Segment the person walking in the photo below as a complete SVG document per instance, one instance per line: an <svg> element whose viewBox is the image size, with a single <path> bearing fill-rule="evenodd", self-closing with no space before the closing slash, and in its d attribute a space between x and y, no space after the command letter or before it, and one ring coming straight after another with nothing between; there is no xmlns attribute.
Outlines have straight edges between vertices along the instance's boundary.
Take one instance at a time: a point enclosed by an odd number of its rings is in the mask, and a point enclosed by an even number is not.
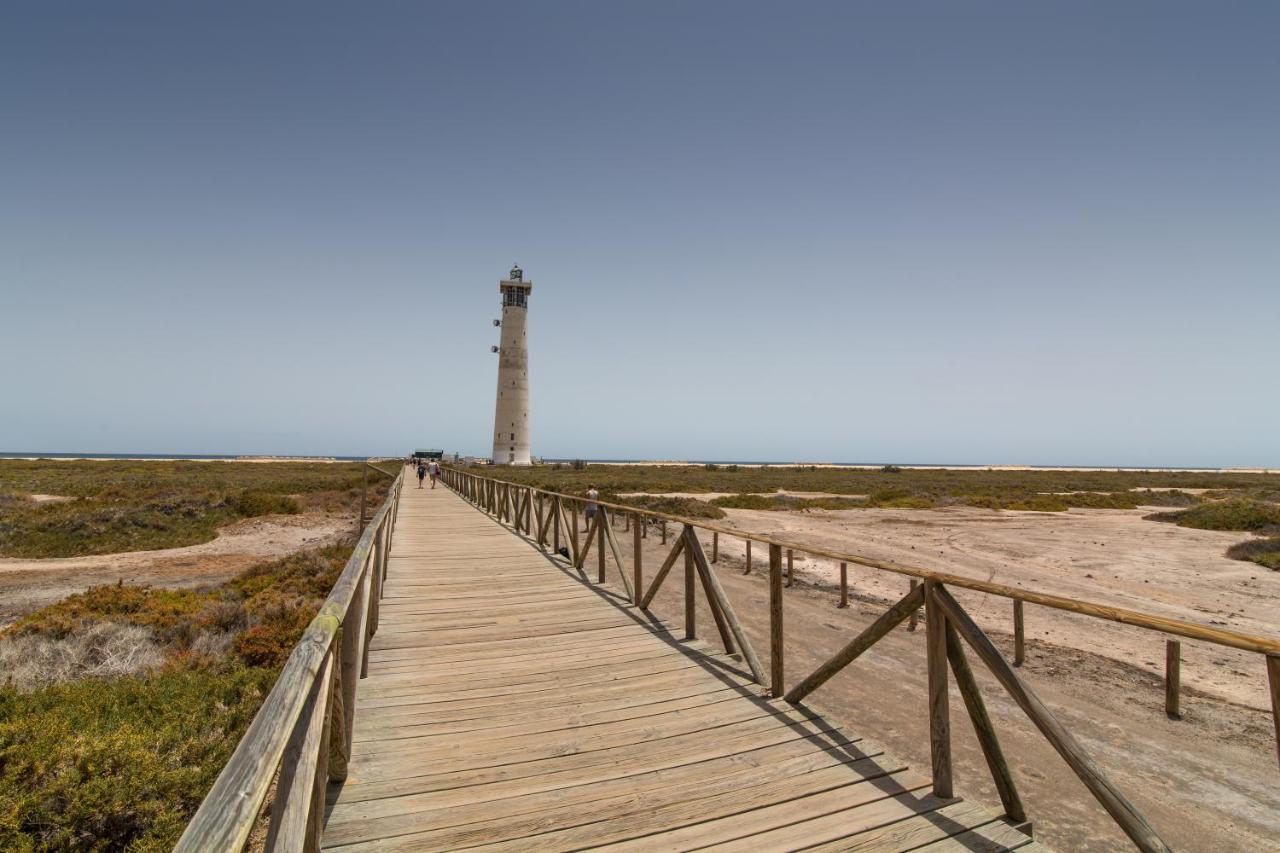
<svg viewBox="0 0 1280 853"><path fill-rule="evenodd" d="M433 459L428 463L427 468L431 483L431 489L436 488L436 483L440 476L440 467L437 461Z"/></svg>
<svg viewBox="0 0 1280 853"><path fill-rule="evenodd" d="M598 510L598 506L599 492L593 484L589 484L586 494L587 501L585 512L585 517L586 523L589 528Z"/></svg>
<svg viewBox="0 0 1280 853"><path fill-rule="evenodd" d="M418 488L423 489L423 482L427 472L427 467L425 463L420 460L417 468Z"/></svg>

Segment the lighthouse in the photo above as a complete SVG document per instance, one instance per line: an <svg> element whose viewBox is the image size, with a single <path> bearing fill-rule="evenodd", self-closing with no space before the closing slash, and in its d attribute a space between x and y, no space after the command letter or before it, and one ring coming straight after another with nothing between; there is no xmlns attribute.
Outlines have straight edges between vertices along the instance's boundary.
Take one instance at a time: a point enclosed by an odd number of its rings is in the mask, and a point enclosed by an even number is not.
<svg viewBox="0 0 1280 853"><path fill-rule="evenodd" d="M494 322L501 328L500 345L494 348L499 357L492 459L493 464L530 465L528 358L526 333L528 302L533 282L523 280L523 271L514 264L508 279L500 281L502 316Z"/></svg>

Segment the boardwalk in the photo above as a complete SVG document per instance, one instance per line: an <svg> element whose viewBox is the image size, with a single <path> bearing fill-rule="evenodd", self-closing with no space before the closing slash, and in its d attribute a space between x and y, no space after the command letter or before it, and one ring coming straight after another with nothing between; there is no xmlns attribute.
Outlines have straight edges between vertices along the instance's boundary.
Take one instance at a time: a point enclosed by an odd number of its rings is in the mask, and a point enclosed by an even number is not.
<svg viewBox="0 0 1280 853"><path fill-rule="evenodd" d="M347 781L330 789L323 846L334 849L577 849L592 847L645 850L738 849L1000 850L1040 848L983 808L957 800L939 801L929 793L929 781L871 743L804 709L764 697L737 659L718 655L701 643L685 643L614 594L550 560L531 544L441 486L433 491L406 487L398 514L378 630L370 644L368 676L357 685L354 740Z"/></svg>

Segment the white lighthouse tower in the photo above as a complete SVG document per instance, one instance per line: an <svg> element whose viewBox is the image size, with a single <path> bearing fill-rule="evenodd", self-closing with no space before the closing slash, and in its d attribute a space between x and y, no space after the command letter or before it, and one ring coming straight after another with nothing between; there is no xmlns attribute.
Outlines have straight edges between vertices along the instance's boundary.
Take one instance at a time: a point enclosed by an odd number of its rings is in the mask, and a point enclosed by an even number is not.
<svg viewBox="0 0 1280 853"><path fill-rule="evenodd" d="M528 358L526 331L528 300L533 282L523 280L523 271L514 265L508 279L500 281L502 300L502 318L495 322L501 326L500 344L496 349L499 360L492 460L494 464L530 465Z"/></svg>

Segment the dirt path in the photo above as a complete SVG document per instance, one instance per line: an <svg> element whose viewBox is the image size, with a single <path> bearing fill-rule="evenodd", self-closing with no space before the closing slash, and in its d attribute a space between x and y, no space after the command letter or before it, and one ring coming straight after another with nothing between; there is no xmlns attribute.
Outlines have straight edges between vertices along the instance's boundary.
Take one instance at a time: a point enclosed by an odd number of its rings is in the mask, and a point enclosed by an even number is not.
<svg viewBox="0 0 1280 853"><path fill-rule="evenodd" d="M1078 648L1088 639L1089 625L1065 627L1040 607L1027 614L1036 629L1020 674L1175 849L1227 851L1280 850L1280 803L1274 736L1269 713L1190 690L1183 700L1183 720L1169 720L1163 712L1163 683L1147 670ZM930 767L924 620L916 631L898 628L813 695L812 702L918 768ZM970 658L1038 838L1054 849L1096 851L1131 849L1126 839L1067 766L971 653ZM886 605L856 600L849 609L838 609L830 589L799 584L785 591L786 683L792 686L879 616ZM761 659L768 660L767 552L754 551L756 571L744 577L742 560L729 557L723 541L717 572ZM999 811L999 799L952 681L950 698L957 793ZM912 554L946 541L955 518L929 523L909 538L899 538L911 526L889 524L879 547L900 557L898 548ZM1066 529L1099 542L1097 523L1056 516L1049 530L1015 514L1007 535L1020 538L1030 524L1033 536L1063 536ZM972 596L962 597L962 603L979 617L998 646L1011 658L1012 644L1003 603L998 608ZM654 612L675 624L683 623L682 572L677 565L655 599ZM654 531L645 541L646 580L651 578L667 552ZM717 641L714 623L699 592L698 635L707 641ZM1218 546L1195 533L1146 522L1157 529L1153 536L1188 534L1205 550ZM758 513L773 521L763 528L782 533L781 513ZM885 587L886 599L906 592L904 581ZM865 572L857 577L863 593L874 586ZM879 523L860 512L861 523L874 529ZM1261 678L1261 664L1255 660L1250 675ZM1121 520L1118 529L1132 531L1133 523ZM1130 638L1135 646L1160 640ZM1074 570L1099 575L1097 567ZM587 562L594 576L595 554Z"/></svg>
<svg viewBox="0 0 1280 853"><path fill-rule="evenodd" d="M0 625L7 624L20 615L96 585L118 582L182 587L223 581L253 564L308 548L331 544L354 529L354 516L328 513L309 513L293 516L271 516L249 519L224 527L212 542L180 548L86 557L34 559L0 557Z"/></svg>

